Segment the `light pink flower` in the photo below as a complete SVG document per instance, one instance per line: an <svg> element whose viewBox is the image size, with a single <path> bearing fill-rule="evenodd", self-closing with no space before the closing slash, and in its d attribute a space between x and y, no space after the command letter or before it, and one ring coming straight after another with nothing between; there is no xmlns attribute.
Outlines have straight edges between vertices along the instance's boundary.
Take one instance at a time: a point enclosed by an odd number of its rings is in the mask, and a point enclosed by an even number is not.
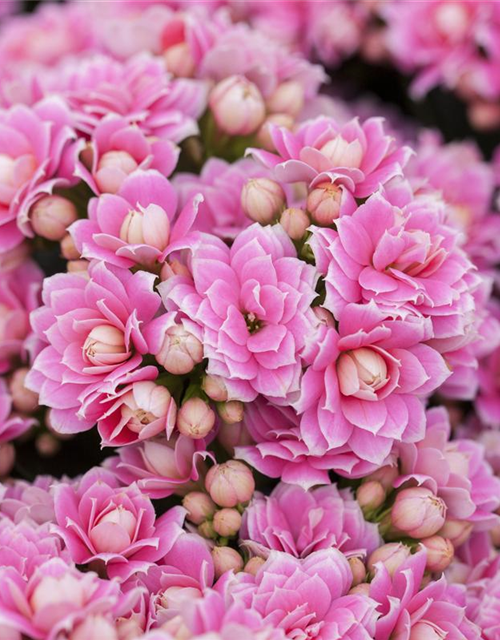
<svg viewBox="0 0 500 640"><path fill-rule="evenodd" d="M51 486L57 484L58 480L49 476L37 476L32 483L22 480L16 480L7 486L0 503L0 513L9 518L16 524L24 522L40 525L45 523L54 522L55 518L53 502L53 498L50 491Z"/></svg>
<svg viewBox="0 0 500 640"><path fill-rule="evenodd" d="M339 182L347 187L356 197L363 198L370 195L394 177L400 175L412 152L406 147L398 147L384 131L383 121L379 118L371 118L362 123L355 119L342 125L332 118L319 117L300 125L295 134L283 128L271 127L271 136L278 154L256 149L250 149L253 156L274 172L276 179L283 182L305 182L310 188L325 182Z"/></svg>
<svg viewBox="0 0 500 640"><path fill-rule="evenodd" d="M43 306L32 314L32 323L35 334L48 344L37 356L27 377L27 385L40 394L40 403L52 407L51 424L55 430L72 433L89 429L94 423L79 411L83 396L98 389L104 381L118 381L126 385L128 374L138 368L148 347L142 331L160 307L160 297L153 291L154 275L140 270L136 274L98 261L89 267L89 280L78 275L59 274L45 280L43 292Z"/></svg>
<svg viewBox="0 0 500 640"><path fill-rule="evenodd" d="M298 390L301 372L300 354L316 322L310 305L315 296L316 273L313 267L298 260L293 243L279 225L264 227L254 224L239 235L230 249L218 238L202 234L188 244L193 280L182 276L174 277L161 284L159 288L167 310L178 308L200 326L205 355L208 359L207 372L221 377L226 385L229 399L254 400L258 393L282 400L290 393Z"/></svg>
<svg viewBox="0 0 500 640"><path fill-rule="evenodd" d="M4 379L0 377L0 444L13 440L27 431L36 423L35 419L16 414L12 412L12 399Z"/></svg>

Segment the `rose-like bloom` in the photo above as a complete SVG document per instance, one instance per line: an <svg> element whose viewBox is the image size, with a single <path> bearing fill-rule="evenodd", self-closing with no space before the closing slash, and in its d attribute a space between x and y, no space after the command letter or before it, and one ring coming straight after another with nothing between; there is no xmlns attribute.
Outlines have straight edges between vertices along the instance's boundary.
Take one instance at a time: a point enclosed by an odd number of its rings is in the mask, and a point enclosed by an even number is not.
<svg viewBox="0 0 500 640"><path fill-rule="evenodd" d="M106 563L109 576L125 580L135 572L144 572L167 552L182 531L184 512L182 508L175 507L156 519L154 508L149 498L141 493L137 485L122 487L111 472L90 470L76 485L59 484L55 489L54 501L57 529L76 564L85 564L98 559Z"/></svg>
<svg viewBox="0 0 500 640"><path fill-rule="evenodd" d="M496 576L473 583L467 587L466 601L467 605L467 615L473 622L479 626L482 632L482 637L486 640L497 640L500 633L500 574Z"/></svg>
<svg viewBox="0 0 500 640"><path fill-rule="evenodd" d="M0 145L0 252L6 251L21 243L24 235L33 235L29 222L29 209L41 193L49 192L58 184L67 184L64 178L71 176L70 166L66 172L63 165L75 134L71 127L72 117L66 105L59 99L52 96L30 108L23 105L17 105L0 113L0 127L2 131L2 141Z"/></svg>
<svg viewBox="0 0 500 640"><path fill-rule="evenodd" d="M12 398L8 390L5 380L0 377L0 444L10 442L30 429L37 421L34 419L12 413Z"/></svg>
<svg viewBox="0 0 500 640"><path fill-rule="evenodd" d="M342 125L332 118L320 117L303 123L294 134L285 128L271 127L271 136L278 154L256 149L251 150L252 155L273 171L277 180L283 182L305 182L311 187L324 183L339 181L347 187L356 197L363 198L370 195L394 177L400 175L410 155L410 150L405 147L398 147L392 138L385 133L381 118L370 118L362 124L356 119Z"/></svg>
<svg viewBox="0 0 500 640"><path fill-rule="evenodd" d="M328 452L343 455L349 453L374 464L382 465L389 454L394 442L416 442L425 434L425 411L421 399L436 389L450 373L438 351L422 343L430 337L430 321L412 314L389 314L378 307L373 300L364 305L350 304L343 309L337 329L325 324L308 355L311 364L302 378L301 396L296 404L297 409L302 415L300 432L310 450L317 455Z"/></svg>
<svg viewBox="0 0 500 640"><path fill-rule="evenodd" d="M92 189L97 194L105 192L116 193L127 176L135 170L155 169L168 178L177 164L179 149L168 139L148 138L140 128L130 123L124 118L117 115L110 114L97 125L92 135L91 140L80 155L80 160L77 164L76 174L84 180Z"/></svg>
<svg viewBox="0 0 500 640"><path fill-rule="evenodd" d="M84 394L97 390L104 381L117 380L127 383L126 376L140 365L147 346L143 333L144 327L154 316L160 305L160 299L153 289L155 275L141 271L134 273L97 261L89 266L88 279L73 274L59 274L45 280L42 297L44 305L32 314L31 320L35 334L48 345L38 354L27 377L27 386L40 394L40 403L52 407L51 424L53 429L73 433L91 428L94 423L79 412Z"/></svg>
<svg viewBox="0 0 500 640"><path fill-rule="evenodd" d="M258 492L244 512L240 538L253 550L266 557L271 550L283 551L297 557L304 557L316 551L332 547L337 548L344 553L357 551L369 554L379 545L380 539L376 525L366 522L360 507L348 489L339 490L333 485L307 491L297 486L280 483L268 497Z"/></svg>
<svg viewBox="0 0 500 640"><path fill-rule="evenodd" d="M51 486L57 484L58 480L49 476L37 476L32 483L22 480L16 480L7 486L0 502L0 513L9 518L16 524L24 522L33 523L39 525L51 522L55 520L53 501L53 497L50 491Z"/></svg>
<svg viewBox="0 0 500 640"><path fill-rule="evenodd" d="M217 237L201 234L188 244L190 251L190 263L193 279L177 275L162 283L159 288L167 310L179 309L200 326L205 355L208 359L207 372L221 377L228 390L228 398L246 401L254 400L258 393L282 400L290 393L298 390L301 372L300 354L315 325L315 317L309 305L315 297L316 272L314 268L297 259L295 247L280 225L264 227L254 224L239 235L230 249Z"/></svg>
<svg viewBox="0 0 500 640"><path fill-rule="evenodd" d="M127 485L135 481L143 493L154 499L166 498L176 492L183 494L193 489L192 482L198 481L200 476L199 467L207 457L214 457L206 451L207 443L202 439L194 439L179 435L168 440L164 439L150 440L120 449L116 458L108 459L107 465L116 475L122 483Z"/></svg>
<svg viewBox="0 0 500 640"><path fill-rule="evenodd" d="M105 194L91 200L89 204L88 219L76 221L69 229L77 248L84 258L103 260L117 266L127 268L139 264L154 267L168 246L185 235L191 226L196 215L199 199L196 195L190 198L174 224L177 205L177 197L173 187L166 178L155 170L137 171L125 178L116 194Z"/></svg>
<svg viewBox="0 0 500 640"><path fill-rule="evenodd" d="M23 356L24 343L30 331L29 314L39 306L39 295L43 279L43 274L37 265L31 261L27 261L10 270L0 270L0 373L4 373L11 368L12 360Z"/></svg>
<svg viewBox="0 0 500 640"><path fill-rule="evenodd" d="M444 501L447 507L447 518L472 522L476 530L485 530L494 526L499 519L493 514L500 505L500 481L493 473L485 458L483 447L474 441L462 438L451 440L451 429L447 412L443 407L430 409L427 413L427 426L424 438L415 443L405 443L398 446L400 470L401 474L393 485L398 487L416 484L427 488Z"/></svg>

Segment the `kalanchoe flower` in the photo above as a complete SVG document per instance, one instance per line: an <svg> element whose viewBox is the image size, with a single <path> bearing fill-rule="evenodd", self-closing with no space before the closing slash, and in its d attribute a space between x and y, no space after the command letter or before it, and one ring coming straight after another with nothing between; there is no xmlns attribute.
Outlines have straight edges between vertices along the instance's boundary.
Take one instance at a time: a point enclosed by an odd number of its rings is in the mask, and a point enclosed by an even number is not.
<svg viewBox="0 0 500 640"><path fill-rule="evenodd" d="M32 483L22 480L15 480L8 486L2 496L0 507L0 514L9 518L15 523L27 522L39 525L51 522L55 519L53 503L53 497L51 493L51 486L57 484L58 480L49 476L37 476Z"/></svg>
<svg viewBox="0 0 500 640"><path fill-rule="evenodd" d="M0 377L0 445L13 440L27 431L36 424L36 420L12 412L12 398L8 390L5 380Z"/></svg>
<svg viewBox="0 0 500 640"><path fill-rule="evenodd" d="M314 268L297 259L295 247L280 225L265 228L255 223L239 235L230 249L215 237L200 235L185 245L190 251L189 263L193 276L192 280L181 276L173 277L160 285L159 289L167 310L178 309L199 325L208 363L207 372L219 376L228 388L228 398L246 401L254 400L258 393L283 401L289 394L298 390L301 372L300 354L315 325L315 317L309 305L315 297L316 272Z"/></svg>
<svg viewBox="0 0 500 640"><path fill-rule="evenodd" d="M248 502L252 496L255 489L255 481L252 473L246 465L238 461L230 460L228 462L214 465L209 471L205 479L205 486L213 501L218 505L222 507L235 507L239 504Z"/></svg>
<svg viewBox="0 0 500 640"><path fill-rule="evenodd" d="M332 118L321 117L304 123L298 129L296 133L292 133L284 128L270 127L272 139L277 151L277 155L266 151L255 149L250 150L253 156L274 172L276 179L283 182L304 182L311 188L323 183L338 181L357 197L362 198L369 196L394 177L400 175L410 155L410 149L403 147L398 148L393 139L384 132L382 119L372 118L360 124L357 118L342 126Z"/></svg>
<svg viewBox="0 0 500 640"><path fill-rule="evenodd" d="M119 381L125 385L128 375L140 365L147 346L143 333L144 328L157 312L161 301L158 295L153 291L154 275L142 271L132 274L127 270L99 262L89 265L89 279L69 274L59 274L45 280L43 292L43 306L32 314L31 320L35 334L48 345L37 355L27 379L28 387L40 394L40 403L51 407L51 425L56 430L72 433L89 429L94 423L81 413L83 396L97 390L104 381Z"/></svg>
<svg viewBox="0 0 500 640"><path fill-rule="evenodd" d="M318 488L308 492L297 486L280 483L268 497L260 493L256 493L251 503L245 510L239 538L252 549L267 557L271 550L283 551L296 557L304 557L316 551L333 547L345 553L357 551L369 554L377 547L380 541L376 525L365 521L361 510L349 489L338 490L335 485Z"/></svg>
<svg viewBox="0 0 500 640"><path fill-rule="evenodd" d="M114 475L108 472L90 470L77 484L69 485L62 483L56 487L54 500L58 534L62 537L75 564L85 564L98 559L106 563L109 576L125 580L137 572L144 572L167 552L181 532L184 518L184 509L175 507L157 519L151 501L134 485L122 488Z"/></svg>
<svg viewBox="0 0 500 640"><path fill-rule="evenodd" d="M480 362L478 378L479 378L479 393L475 403L478 414L483 423L496 429L500 426L500 388L498 371L500 371L500 348L497 348L491 355Z"/></svg>

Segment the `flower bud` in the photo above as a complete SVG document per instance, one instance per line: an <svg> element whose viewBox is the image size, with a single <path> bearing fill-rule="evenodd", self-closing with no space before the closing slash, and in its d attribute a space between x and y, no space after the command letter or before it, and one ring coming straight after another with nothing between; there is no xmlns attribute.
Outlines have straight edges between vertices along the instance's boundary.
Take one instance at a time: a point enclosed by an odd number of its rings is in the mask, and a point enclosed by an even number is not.
<svg viewBox="0 0 500 640"><path fill-rule="evenodd" d="M348 595L359 595L369 597L370 589L370 585L367 583L359 583L361 584L356 585L349 590Z"/></svg>
<svg viewBox="0 0 500 640"><path fill-rule="evenodd" d="M184 402L179 411L177 418L177 427L180 433L185 436L196 440L203 438L213 429L215 422L215 413L203 399L194 397Z"/></svg>
<svg viewBox="0 0 500 640"><path fill-rule="evenodd" d="M203 522L198 526L198 532L201 536L205 538L214 540L218 537L215 531L213 525L213 521L207 520Z"/></svg>
<svg viewBox="0 0 500 640"><path fill-rule="evenodd" d="M340 390L343 395L366 400L377 400L376 392L382 389L388 383L388 370L384 357L372 348L361 347L350 351L342 352L337 361L337 372Z"/></svg>
<svg viewBox="0 0 500 640"><path fill-rule="evenodd" d="M231 76L218 83L211 92L209 100L209 105L219 129L224 132L233 135L245 136L254 133L263 123L266 113L264 101L257 86L242 76Z"/></svg>
<svg viewBox="0 0 500 640"><path fill-rule="evenodd" d="M88 278L88 272L89 262L83 259L81 260L72 260L68 261L67 266L67 272L84 277Z"/></svg>
<svg viewBox="0 0 500 640"><path fill-rule="evenodd" d="M190 78L194 75L196 68L196 63L191 53L189 45L185 42L182 42L171 46L164 51L163 56L167 70L175 76L178 77Z"/></svg>
<svg viewBox="0 0 500 640"><path fill-rule="evenodd" d="M191 274L188 268L179 261L174 259L168 262L165 262L162 267L160 273L160 277L162 281L165 281L172 277L177 276L181 276L191 278Z"/></svg>
<svg viewBox="0 0 500 640"><path fill-rule="evenodd" d="M199 339L181 325L176 325L171 327L166 331L162 345L160 350L155 357L158 363L162 365L169 373L176 375L183 375L189 373L195 366L203 360L203 346Z"/></svg>
<svg viewBox="0 0 500 640"><path fill-rule="evenodd" d="M234 400L235 401L222 402L217 404L217 408L219 415L224 422L231 425L241 422L243 419L244 410L244 406L242 402Z"/></svg>
<svg viewBox="0 0 500 640"><path fill-rule="evenodd" d="M496 102L492 102L477 100L468 105L468 118L474 128L480 131L488 131L497 128L500 124L500 105Z"/></svg>
<svg viewBox="0 0 500 640"><path fill-rule="evenodd" d="M376 549L368 558L367 566L371 574L374 575L376 571L376 564L380 562L384 565L391 578L399 568L407 559L411 554L411 549L407 546L401 543L387 543Z"/></svg>
<svg viewBox="0 0 500 640"><path fill-rule="evenodd" d="M144 431L143 437L154 437L166 429L167 416L172 429L175 418L176 407L170 393L166 387L159 385L152 381L139 381L134 383L131 390L122 397L121 417L130 431L140 434Z"/></svg>
<svg viewBox="0 0 500 640"><path fill-rule="evenodd" d="M245 503L249 501L252 496L255 489L255 482L252 473L248 467L239 461L231 460L223 464L215 464L208 472L205 481L206 488L215 503L222 507L233 507L240 503Z"/></svg>
<svg viewBox="0 0 500 640"><path fill-rule="evenodd" d="M96 183L99 189L103 193L107 193L116 194L127 176L137 169L138 165L132 156L127 151L119 151L113 150L103 154L98 163L95 178Z"/></svg>
<svg viewBox="0 0 500 640"><path fill-rule="evenodd" d="M261 557L255 556L249 560L246 564L244 568L244 572L255 576L263 565L265 564L265 560Z"/></svg>
<svg viewBox="0 0 500 640"><path fill-rule="evenodd" d="M4 477L8 475L11 471L14 465L15 461L16 452L14 446L9 442L0 444L0 477Z"/></svg>
<svg viewBox="0 0 500 640"><path fill-rule="evenodd" d="M202 382L202 388L209 398L217 402L225 402L228 397L227 389L223 381L220 377L211 375L205 375Z"/></svg>
<svg viewBox="0 0 500 640"><path fill-rule="evenodd" d="M409 640L443 640L447 635L447 633L443 631L432 622L423 620L418 622L411 627L411 631L409 636Z"/></svg>
<svg viewBox="0 0 500 640"><path fill-rule="evenodd" d="M340 133L336 137L328 141L320 148L320 152L328 159L332 167L359 168L363 159L363 149L359 140L356 139L351 142L347 141Z"/></svg>
<svg viewBox="0 0 500 640"><path fill-rule="evenodd" d="M132 512L120 505L114 509L107 512L89 532L89 538L98 553L120 553L131 544L137 524L137 518Z"/></svg>
<svg viewBox="0 0 500 640"><path fill-rule="evenodd" d="M168 246L170 235L170 221L167 214L163 208L155 204L151 204L144 208L139 206L138 208L129 212L123 221L120 230L120 238L125 242L129 244L144 244L162 251Z"/></svg>
<svg viewBox="0 0 500 640"><path fill-rule="evenodd" d="M98 366L116 365L124 362L130 357L130 353L126 350L124 333L119 329L110 325L103 324L95 327L91 330L83 346L83 358L91 364Z"/></svg>
<svg viewBox="0 0 500 640"><path fill-rule="evenodd" d="M285 195L281 186L276 182L267 178L255 178L250 180L243 186L241 197L241 203L244 213L251 219L264 225L272 222L277 216L285 203Z"/></svg>
<svg viewBox="0 0 500 640"><path fill-rule="evenodd" d="M237 423L232 425L222 422L219 426L217 434L217 442L232 456L234 456L235 447L240 446L247 446L252 445L254 441L243 422Z"/></svg>
<svg viewBox="0 0 500 640"><path fill-rule="evenodd" d="M271 134L271 125L291 130L294 124L294 118L288 114L284 113L272 114L268 116L256 135L256 141L258 145L268 151L274 152L276 149Z"/></svg>
<svg viewBox="0 0 500 640"><path fill-rule="evenodd" d="M460 546L468 540L472 532L473 525L471 522L451 519L446 519L446 520L442 528L438 531L439 535L449 539L455 548Z"/></svg>
<svg viewBox="0 0 500 640"><path fill-rule="evenodd" d="M355 586L365 581L366 577L366 570L364 562L358 557L353 556L348 558L349 565L351 569L353 577L352 586Z"/></svg>
<svg viewBox="0 0 500 640"><path fill-rule="evenodd" d="M280 223L288 235L293 240L300 240L305 234L310 224L310 220L307 214L303 209L297 208L287 208L282 212L280 219Z"/></svg>
<svg viewBox="0 0 500 640"><path fill-rule="evenodd" d="M207 494L200 492L189 492L183 499L183 507L188 511L186 518L194 524L198 525L205 521L208 518L212 517L216 510L216 505Z"/></svg>
<svg viewBox="0 0 500 640"><path fill-rule="evenodd" d="M217 579L227 571L231 570L236 573L242 571L244 564L241 555L235 550L229 547L223 547L214 547L211 553L214 565L215 577Z"/></svg>
<svg viewBox="0 0 500 640"><path fill-rule="evenodd" d="M429 489L422 487L412 487L401 491L397 496L393 507L391 516L392 524L400 531L402 531L414 538L426 538L431 536L438 532L444 524L447 507L443 500L435 495Z"/></svg>
<svg viewBox="0 0 500 640"><path fill-rule="evenodd" d="M215 513L213 520L214 529L221 537L230 537L236 535L241 526L242 518L239 512L233 508L224 508Z"/></svg>
<svg viewBox="0 0 500 640"><path fill-rule="evenodd" d="M27 367L23 367L14 372L11 378L9 387L14 407L18 411L22 413L31 413L38 408L39 404L38 394L25 387L25 380L29 370Z"/></svg>
<svg viewBox="0 0 500 640"><path fill-rule="evenodd" d="M267 108L270 113L275 113L279 114L283 113L288 114L294 117L298 116L304 107L304 100L305 98L303 86L297 81L290 80L282 83L278 86L266 102Z"/></svg>
<svg viewBox="0 0 500 640"><path fill-rule="evenodd" d="M76 207L72 202L65 198L57 195L46 195L36 202L31 209L30 215L32 228L36 234L46 239L54 241L59 241L65 236L67 228L78 219Z"/></svg>
<svg viewBox="0 0 500 640"><path fill-rule="evenodd" d="M356 499L364 512L370 512L380 507L384 503L385 497L385 492L381 483L377 481L369 481L360 485L356 493Z"/></svg>
<svg viewBox="0 0 500 640"><path fill-rule="evenodd" d="M324 182L311 190L307 198L307 208L310 213L312 218L315 223L324 226L331 226L339 216L342 197L342 188L335 184L330 182Z"/></svg>
<svg viewBox="0 0 500 640"><path fill-rule="evenodd" d="M54 456L60 451L61 447L61 443L59 439L55 437L52 433L42 433L37 437L35 445L38 453L41 457L49 458Z"/></svg>
<svg viewBox="0 0 500 640"><path fill-rule="evenodd" d="M426 569L432 572L442 572L448 567L452 560L454 555L454 548L451 541L439 535L435 535L421 541L427 552L427 556Z"/></svg>
<svg viewBox="0 0 500 640"><path fill-rule="evenodd" d="M103 640L119 640L118 632L112 622L101 615L95 615L84 618L84 621L77 625L73 631L68 635L68 640L88 640L92 638L100 638Z"/></svg>
<svg viewBox="0 0 500 640"><path fill-rule="evenodd" d="M386 492L392 491L395 480L399 477L399 471L397 465L386 465L381 467L374 472L369 475L364 479L367 481L376 481L380 483L383 487Z"/></svg>
<svg viewBox="0 0 500 640"><path fill-rule="evenodd" d="M76 246L72 237L69 233L65 233L67 234L62 238L60 245L61 251L62 256L67 260L77 260L80 258L80 254Z"/></svg>

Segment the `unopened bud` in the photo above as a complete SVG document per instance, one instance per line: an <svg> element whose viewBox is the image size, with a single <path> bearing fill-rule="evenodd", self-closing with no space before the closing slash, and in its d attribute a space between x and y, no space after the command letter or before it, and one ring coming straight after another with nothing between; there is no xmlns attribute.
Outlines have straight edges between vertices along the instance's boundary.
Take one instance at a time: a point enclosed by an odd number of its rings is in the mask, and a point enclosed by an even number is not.
<svg viewBox="0 0 500 640"><path fill-rule="evenodd" d="M414 538L426 538L431 536L438 532L444 524L447 507L443 500L435 495L432 491L423 487L414 487L405 489L398 493L392 510L391 517L392 524L400 531L404 532Z"/></svg>
<svg viewBox="0 0 500 640"><path fill-rule="evenodd" d="M367 513L379 508L384 503L385 497L385 492L381 483L377 481L369 481L360 485L356 492L356 498L363 511Z"/></svg>
<svg viewBox="0 0 500 640"><path fill-rule="evenodd" d="M207 394L208 397L217 402L223 402L227 401L228 395L227 389L223 381L220 377L211 375L207 375L203 378L202 387L203 391Z"/></svg>
<svg viewBox="0 0 500 640"><path fill-rule="evenodd" d="M215 413L203 399L194 397L183 403L178 413L177 420L177 428L181 434L195 440L203 438L213 429L215 422Z"/></svg>
<svg viewBox="0 0 500 640"><path fill-rule="evenodd" d="M207 494L200 492L189 492L183 499L183 507L188 511L186 518L194 524L199 525L204 522L207 518L211 518L216 511L216 505Z"/></svg>
<svg viewBox="0 0 500 640"><path fill-rule="evenodd" d="M380 483L383 487L386 492L392 491L394 482L399 477L399 471L397 465L385 465L369 475L364 479L367 481L376 481Z"/></svg>
<svg viewBox="0 0 500 640"><path fill-rule="evenodd" d="M261 568L265 563L265 561L262 557L255 556L249 560L246 564L244 568L244 572L255 576Z"/></svg>
<svg viewBox="0 0 500 640"><path fill-rule="evenodd" d="M455 548L460 546L467 541L471 534L473 527L473 523L468 521L450 519L446 519L445 523L438 533L445 538L449 539Z"/></svg>
<svg viewBox="0 0 500 640"><path fill-rule="evenodd" d="M222 420L226 423L232 425L241 422L243 419L244 410L244 406L242 402L234 400L235 401L222 402L217 404L217 410Z"/></svg>
<svg viewBox="0 0 500 640"><path fill-rule="evenodd" d="M399 568L407 559L411 553L411 549L407 546L401 543L389 543L383 545L372 552L368 559L367 566L372 576L373 576L376 571L376 563L382 563L391 577L392 577Z"/></svg>
<svg viewBox="0 0 500 640"><path fill-rule="evenodd" d="M349 590L348 595L359 595L369 597L370 591L370 585L367 583L361 583L357 585L356 585Z"/></svg>
<svg viewBox="0 0 500 640"><path fill-rule="evenodd" d="M213 523L214 529L221 537L231 537L237 534L241 526L242 520L241 514L235 508L224 508L214 514Z"/></svg>
<svg viewBox="0 0 500 640"><path fill-rule="evenodd" d="M160 274L161 281L165 281L175 276L191 277L191 274L188 268L179 261L177 260L173 260L164 263L161 269Z"/></svg>
<svg viewBox="0 0 500 640"><path fill-rule="evenodd" d="M299 115L304 106L304 90L301 84L296 81L290 80L282 83L277 87L266 103L269 112L278 114L285 113L295 117Z"/></svg>
<svg viewBox="0 0 500 640"><path fill-rule="evenodd" d="M88 277L88 273L89 261L81 259L83 260L72 260L68 261L67 266L67 272L86 277Z"/></svg>
<svg viewBox="0 0 500 640"><path fill-rule="evenodd" d="M0 444L0 477L4 477L8 475L11 471L14 465L15 461L16 454L14 446L9 442Z"/></svg>
<svg viewBox="0 0 500 640"><path fill-rule="evenodd" d="M102 155L98 163L95 179L97 186L102 193L109 193L113 194L117 193L127 176L137 169L138 165L134 158L127 151L108 151Z"/></svg>
<svg viewBox="0 0 500 640"><path fill-rule="evenodd" d="M218 83L211 92L209 100L209 105L219 129L224 132L233 135L244 136L249 135L258 130L265 118L266 110L263 98L257 86L242 76L231 76Z"/></svg>
<svg viewBox="0 0 500 640"><path fill-rule="evenodd" d="M231 460L225 463L214 465L208 472L205 481L205 486L214 502L220 506L225 507L233 507L240 503L245 503L249 501L252 496L255 489L255 482L252 473L248 467L239 461Z"/></svg>
<svg viewBox="0 0 500 640"><path fill-rule="evenodd" d="M287 208L282 212L280 219L280 223L288 235L293 240L300 240L305 234L311 222L307 214L303 209L297 208Z"/></svg>
<svg viewBox="0 0 500 640"><path fill-rule="evenodd" d="M349 565L351 569L353 577L352 586L355 586L365 581L366 577L366 570L364 562L358 557L353 556L348 559Z"/></svg>
<svg viewBox="0 0 500 640"><path fill-rule="evenodd" d="M9 386L14 408L22 413L32 413L38 408L39 404L38 394L25 387L25 380L29 370L26 366L15 371L11 377Z"/></svg>
<svg viewBox="0 0 500 640"><path fill-rule="evenodd" d="M211 551L214 565L215 577L217 579L226 572L230 570L236 573L242 571L244 564L241 555L235 550L229 547L216 547Z"/></svg>
<svg viewBox="0 0 500 640"><path fill-rule="evenodd" d="M80 258L80 253L77 248L72 237L69 233L67 233L62 239L60 244L62 256L67 260L76 260Z"/></svg>
<svg viewBox="0 0 500 640"><path fill-rule="evenodd" d="M281 113L279 114L273 114L269 115L257 133L256 140L259 146L267 150L272 152L276 150L271 134L271 126L275 126L291 130L293 127L295 121L293 117L286 113Z"/></svg>
<svg viewBox="0 0 500 640"><path fill-rule="evenodd" d="M244 213L251 219L264 225L272 222L279 214L285 203L285 195L281 186L275 181L265 178L255 178L249 180L242 189L241 199L241 203Z"/></svg>
<svg viewBox="0 0 500 640"><path fill-rule="evenodd" d="M190 48L188 44L184 42L181 42L166 49L163 54L164 59L168 71L177 77L181 77L188 78L194 75L196 68L195 60L191 54Z"/></svg>
<svg viewBox="0 0 500 640"><path fill-rule="evenodd" d="M213 540L217 539L218 536L214 529L212 521L208 520L202 522L198 527L198 532L202 537Z"/></svg>
<svg viewBox="0 0 500 640"><path fill-rule="evenodd" d="M442 572L448 567L452 560L454 555L454 548L451 541L439 535L435 535L421 541L427 552L427 556L426 569L432 572Z"/></svg>
<svg viewBox="0 0 500 640"><path fill-rule="evenodd" d="M330 182L324 182L313 189L309 194L307 198L307 208L314 222L322 226L329 226L333 224L335 220L339 217L342 198L342 188L335 184Z"/></svg>
<svg viewBox="0 0 500 640"><path fill-rule="evenodd" d="M54 241L60 241L65 235L68 227L77 220L78 215L74 204L66 198L56 195L48 195L43 197L35 203L31 210L30 216L32 228L36 234L46 239Z"/></svg>
<svg viewBox="0 0 500 640"><path fill-rule="evenodd" d="M195 366L203 360L203 346L199 339L181 325L175 325L167 330L160 350L155 357L158 363L162 365L168 372L177 375L183 375L189 373Z"/></svg>

